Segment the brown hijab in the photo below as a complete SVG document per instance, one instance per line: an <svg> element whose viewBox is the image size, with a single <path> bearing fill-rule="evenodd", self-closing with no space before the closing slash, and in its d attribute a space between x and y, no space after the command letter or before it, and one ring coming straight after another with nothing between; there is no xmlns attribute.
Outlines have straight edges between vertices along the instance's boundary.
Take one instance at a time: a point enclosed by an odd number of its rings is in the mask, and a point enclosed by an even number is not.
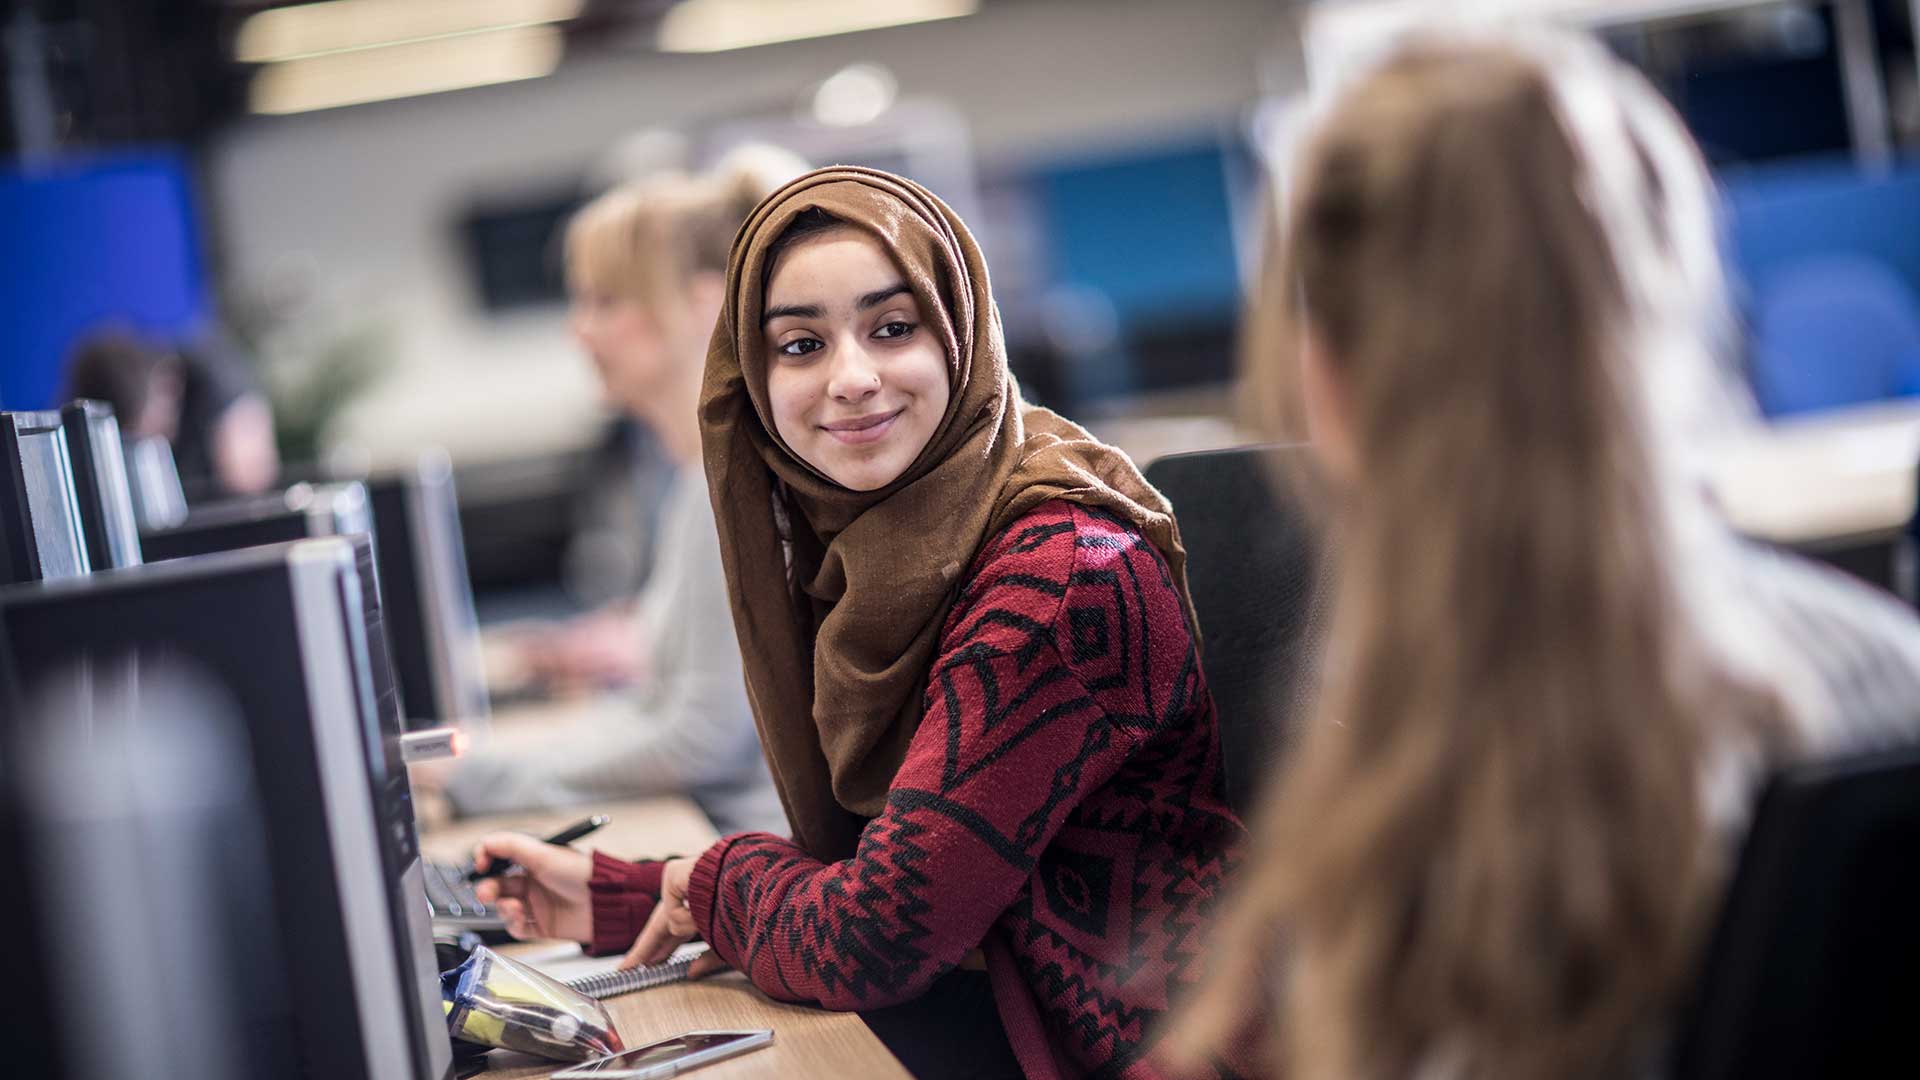
<svg viewBox="0 0 1920 1080"><path fill-rule="evenodd" d="M749 695L764 749L798 843L821 860L849 857L866 820L878 815L922 715L922 696L944 624L966 569L982 546L1022 515L1050 499L1101 508L1134 524L1164 557L1185 600L1184 552L1169 505L1125 456L1054 413L1024 403L1007 366L1002 332L981 251L963 223L943 201L908 179L865 168L835 167L808 173L771 194L746 220L732 245L724 312L711 341L699 411L704 455ZM874 237L899 268L949 358L950 400L943 419L913 465L886 487L864 493L842 488L794 454L777 435L767 397L768 349L761 326L770 249L796 215L815 207Z"/></svg>

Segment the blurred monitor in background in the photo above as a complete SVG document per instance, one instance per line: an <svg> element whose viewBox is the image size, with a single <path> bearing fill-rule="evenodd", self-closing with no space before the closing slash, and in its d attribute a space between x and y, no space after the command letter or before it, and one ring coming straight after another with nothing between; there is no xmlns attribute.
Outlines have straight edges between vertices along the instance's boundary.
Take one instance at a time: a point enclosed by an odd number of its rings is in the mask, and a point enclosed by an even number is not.
<svg viewBox="0 0 1920 1080"><path fill-rule="evenodd" d="M187 496L193 500L264 492L277 480L280 466L271 409L243 363L212 337L177 349L162 348L122 331L105 331L81 342L68 362L64 398L93 398L111 405L126 439L162 437L170 444Z"/></svg>
<svg viewBox="0 0 1920 1080"><path fill-rule="evenodd" d="M444 453L425 453L412 469L366 482L377 557L380 597L407 725L483 724L489 709L472 594L468 579L451 464Z"/></svg>
<svg viewBox="0 0 1920 1080"><path fill-rule="evenodd" d="M141 563L141 552L134 509L117 422L111 407L100 402L81 399L64 405L60 412L72 468L77 499L91 565L95 569L121 568Z"/></svg>
<svg viewBox="0 0 1920 1080"><path fill-rule="evenodd" d="M184 521L188 513L184 491L170 445L164 438L151 436L142 438L123 438L122 443L130 494L136 526L142 531L172 527Z"/></svg>
<svg viewBox="0 0 1920 1080"><path fill-rule="evenodd" d="M373 527L365 485L355 481L334 484L296 484L286 490L250 498L230 500L197 508L176 526L143 532L141 541L146 561L159 561L314 537L371 533Z"/></svg>
<svg viewBox="0 0 1920 1080"><path fill-rule="evenodd" d="M87 574L91 568L82 529L71 464L59 413L53 412L0 412L0 584L59 579Z"/></svg>

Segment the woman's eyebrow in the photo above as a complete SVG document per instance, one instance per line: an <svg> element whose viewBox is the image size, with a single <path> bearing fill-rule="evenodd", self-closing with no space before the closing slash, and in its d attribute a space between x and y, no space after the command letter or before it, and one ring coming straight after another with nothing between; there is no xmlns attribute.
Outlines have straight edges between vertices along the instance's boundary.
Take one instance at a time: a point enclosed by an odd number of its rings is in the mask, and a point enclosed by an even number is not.
<svg viewBox="0 0 1920 1080"><path fill-rule="evenodd" d="M804 304L802 305L785 305L767 309L763 315L763 325L778 318L792 316L817 319L824 317L824 309L819 304Z"/></svg>
<svg viewBox="0 0 1920 1080"><path fill-rule="evenodd" d="M908 285L902 281L887 287L864 294L858 299L857 304L858 309L865 310L875 307L894 297L911 291Z"/></svg>

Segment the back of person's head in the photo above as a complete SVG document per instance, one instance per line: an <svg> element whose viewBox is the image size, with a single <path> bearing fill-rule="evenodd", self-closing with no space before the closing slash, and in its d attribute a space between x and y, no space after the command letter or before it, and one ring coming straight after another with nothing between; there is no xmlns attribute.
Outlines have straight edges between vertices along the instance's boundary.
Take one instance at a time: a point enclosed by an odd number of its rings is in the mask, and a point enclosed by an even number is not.
<svg viewBox="0 0 1920 1080"><path fill-rule="evenodd" d="M1686 976L1717 865L1702 805L1701 777L1716 724L1771 731L1781 703L1728 659L1675 568L1680 514L1666 438L1683 419L1664 387L1710 355L1717 269L1705 172L1677 120L1640 77L1583 39L1431 36L1405 45L1341 93L1301 152L1266 302L1282 313L1252 359L1275 376L1302 333L1338 390L1358 470L1335 524L1339 567L1326 674L1311 726L1256 832L1256 857L1221 933L1221 964L1194 1013L1188 1049L1219 1039L1279 965L1277 1040L1295 1076L1411 1076L1432 1065L1470 1076L1586 1076L1618 1071Z"/></svg>
<svg viewBox="0 0 1920 1080"><path fill-rule="evenodd" d="M742 221L757 204L782 183L806 170L803 162L785 151L757 144L736 148L704 174L665 172L617 187L595 198L574 215L565 232L565 265L571 290L626 297L657 311L681 298L694 278L706 273L723 279L732 241Z"/></svg>
<svg viewBox="0 0 1920 1080"><path fill-rule="evenodd" d="M114 329L100 332L81 340L70 356L66 368L62 402L85 397L110 404L122 428L130 434L140 433L140 425L157 390L165 391L156 384L168 374L173 356L141 340L130 331Z"/></svg>

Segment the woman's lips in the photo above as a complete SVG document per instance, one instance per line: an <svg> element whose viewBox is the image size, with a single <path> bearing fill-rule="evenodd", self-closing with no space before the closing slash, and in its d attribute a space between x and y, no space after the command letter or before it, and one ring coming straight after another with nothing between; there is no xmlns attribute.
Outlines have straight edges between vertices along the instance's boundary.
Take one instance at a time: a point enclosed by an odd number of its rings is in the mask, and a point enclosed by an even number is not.
<svg viewBox="0 0 1920 1080"><path fill-rule="evenodd" d="M900 415L904 412L904 408L824 425L822 429L844 445L856 445L874 442L884 438Z"/></svg>

